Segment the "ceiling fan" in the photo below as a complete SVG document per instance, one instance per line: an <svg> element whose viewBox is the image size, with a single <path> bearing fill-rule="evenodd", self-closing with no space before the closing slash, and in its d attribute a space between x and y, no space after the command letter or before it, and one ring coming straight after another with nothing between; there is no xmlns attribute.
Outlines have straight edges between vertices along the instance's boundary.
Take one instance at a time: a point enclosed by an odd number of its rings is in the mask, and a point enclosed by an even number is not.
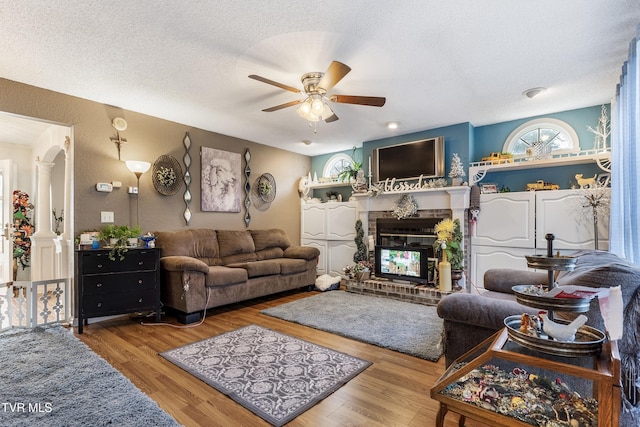
<svg viewBox="0 0 640 427"><path fill-rule="evenodd" d="M325 72L310 72L303 75L301 79L304 89L302 90L256 75L249 75L248 77L292 92L307 95L305 99L296 100L261 110L265 112L272 112L300 104L297 109L297 113L302 117L312 122L323 120L328 123L339 119L326 102L326 100L338 103L352 104L382 107L387 100L383 97L340 95L328 95L329 91L352 69L339 61L333 61Z"/></svg>

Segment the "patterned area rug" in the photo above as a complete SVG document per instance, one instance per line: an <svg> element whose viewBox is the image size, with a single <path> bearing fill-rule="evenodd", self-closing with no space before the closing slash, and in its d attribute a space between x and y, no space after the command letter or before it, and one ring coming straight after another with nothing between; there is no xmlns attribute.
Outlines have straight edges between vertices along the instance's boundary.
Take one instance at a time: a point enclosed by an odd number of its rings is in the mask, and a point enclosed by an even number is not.
<svg viewBox="0 0 640 427"><path fill-rule="evenodd" d="M255 325L245 327L217 336L161 353L163 357L225 394L273 425L280 426L290 421L325 398L368 367L372 363L348 355Z"/></svg>

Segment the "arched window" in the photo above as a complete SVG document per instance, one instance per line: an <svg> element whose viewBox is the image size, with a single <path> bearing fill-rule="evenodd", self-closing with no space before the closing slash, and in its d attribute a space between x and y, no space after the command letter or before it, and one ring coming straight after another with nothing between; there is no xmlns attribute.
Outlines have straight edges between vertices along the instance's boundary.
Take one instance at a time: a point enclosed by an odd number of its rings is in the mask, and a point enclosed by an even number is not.
<svg viewBox="0 0 640 427"><path fill-rule="evenodd" d="M345 154L336 154L329 159L325 164L322 177L336 179L344 169L348 166L353 164L353 159L349 155Z"/></svg>
<svg viewBox="0 0 640 427"><path fill-rule="evenodd" d="M554 154L563 154L576 152L580 152L579 140L578 136L574 129L568 124L560 120L549 118L543 118L541 119L534 119L519 126L506 138L503 148L503 152L510 153L517 157L525 157L540 158L549 157Z"/></svg>

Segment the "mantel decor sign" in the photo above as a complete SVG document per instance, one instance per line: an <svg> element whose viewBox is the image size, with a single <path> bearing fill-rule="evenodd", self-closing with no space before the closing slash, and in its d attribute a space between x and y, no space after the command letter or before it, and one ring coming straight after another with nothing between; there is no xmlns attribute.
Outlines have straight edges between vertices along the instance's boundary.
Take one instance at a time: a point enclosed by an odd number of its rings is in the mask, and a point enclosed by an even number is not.
<svg viewBox="0 0 640 427"><path fill-rule="evenodd" d="M240 212L242 204L241 197L242 192L241 183L241 175L242 167L240 154L206 147L201 147L201 203L202 211L225 212Z"/></svg>

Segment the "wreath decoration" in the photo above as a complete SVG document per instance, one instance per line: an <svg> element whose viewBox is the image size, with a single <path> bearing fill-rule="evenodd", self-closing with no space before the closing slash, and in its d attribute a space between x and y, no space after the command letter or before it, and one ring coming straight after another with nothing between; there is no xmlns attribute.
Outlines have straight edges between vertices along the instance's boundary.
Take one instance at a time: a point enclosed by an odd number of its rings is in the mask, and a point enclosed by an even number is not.
<svg viewBox="0 0 640 427"><path fill-rule="evenodd" d="M166 155L162 155L153 163L152 176L152 180L154 187L160 194L168 196L175 194L182 187L182 171L179 162L171 156Z"/></svg>
<svg viewBox="0 0 640 427"><path fill-rule="evenodd" d="M393 214L398 219L402 219L413 216L416 214L418 208L417 204L414 199L411 195L404 194L397 200L393 209Z"/></svg>

